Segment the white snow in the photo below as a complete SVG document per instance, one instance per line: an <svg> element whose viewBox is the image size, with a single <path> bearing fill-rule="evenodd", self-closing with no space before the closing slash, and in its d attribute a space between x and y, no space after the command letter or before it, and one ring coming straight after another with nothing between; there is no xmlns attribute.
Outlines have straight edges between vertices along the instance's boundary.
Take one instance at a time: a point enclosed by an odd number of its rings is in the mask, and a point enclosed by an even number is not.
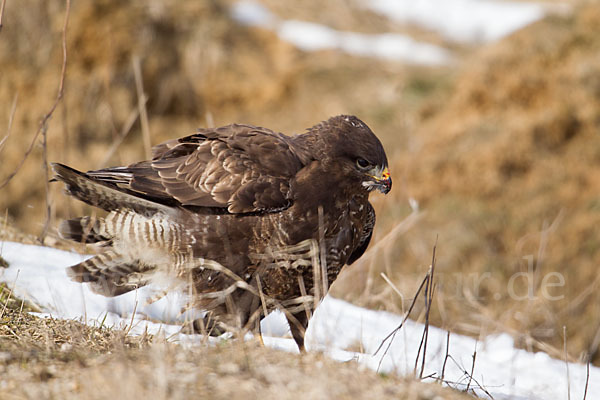
<svg viewBox="0 0 600 400"><path fill-rule="evenodd" d="M499 39L540 19L545 15L547 7L540 3L486 0L359 0L364 7L387 17L400 23L413 24L438 33L451 40L462 42L486 42Z"/></svg>
<svg viewBox="0 0 600 400"><path fill-rule="evenodd" d="M412 25L434 32L451 41L466 43L482 43L497 40L542 18L550 11L563 12L568 10L567 5L557 5L520 1L482 0L354 0L354 6L372 11L401 24ZM282 39L305 51L337 50L353 55L397 61L421 65L441 65L451 63L454 58L451 52L443 47L418 41L407 35L394 33L368 34L335 30L324 25L304 21L280 19L263 6L252 0L242 0L235 3L231 9L232 18L242 24L262 27L274 31Z"/></svg>
<svg viewBox="0 0 600 400"><path fill-rule="evenodd" d="M319 24L295 20L281 20L264 7L252 1L245 0L236 3L232 8L231 15L237 21L245 25L260 26L274 31L283 40L288 42L305 51L337 50L353 55L397 61L423 65L437 65L446 64L452 61L452 57L449 51L435 45L419 42L406 35L392 33L376 34L366 34L341 31Z"/></svg>
<svg viewBox="0 0 600 400"><path fill-rule="evenodd" d="M148 305L146 300L156 294L159 289L148 287L114 298L106 298L92 293L86 285L70 282L65 272L65 267L82 261L85 256L45 247L6 242L0 242L0 255L9 262L9 268L0 270L0 281L6 282L16 296L31 300L42 308L43 313L58 318L79 319L89 324L125 327L134 321L130 334L138 334L146 330L150 333L162 332L173 341L192 343L200 342L200 336L178 334L182 322L193 317L190 313L181 314L181 308L186 304L186 295L179 293L169 293L165 298ZM473 351L477 350L472 386L480 396L487 397L475 381L482 385L495 399L567 399L567 381L566 364L541 352L531 353L515 348L512 338L505 334L488 337L481 341L451 333L448 359L445 371L445 380L458 383L458 388L464 388L469 380L465 371L471 371ZM400 324L403 316L360 308L328 296L318 308L307 330L306 344L309 351L322 351L339 361L357 360L367 367L384 372L408 375L413 373L417 353L424 325L408 320L395 337L387 353L382 350L375 356L375 351L385 337ZM296 345L289 337L287 324L281 313L275 312L262 321L265 345L288 351L297 351ZM424 375L440 376L446 353L446 332L430 326ZM569 369L571 397L582 399L586 377L586 365L571 363ZM600 368L591 366L587 399L600 399ZM350 347L364 349L360 352L344 350Z"/></svg>

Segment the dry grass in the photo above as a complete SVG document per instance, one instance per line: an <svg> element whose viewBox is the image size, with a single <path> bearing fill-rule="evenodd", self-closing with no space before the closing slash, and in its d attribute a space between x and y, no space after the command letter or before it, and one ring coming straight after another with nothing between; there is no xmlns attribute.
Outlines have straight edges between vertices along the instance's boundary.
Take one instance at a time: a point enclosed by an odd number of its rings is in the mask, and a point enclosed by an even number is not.
<svg viewBox="0 0 600 400"><path fill-rule="evenodd" d="M599 77L600 9L592 4L570 16L552 17L468 57L459 70L414 68L330 52L303 54L266 31L233 25L222 1L185 3L172 0L143 6L111 0L73 3L67 46L70 50L64 97L48 126L48 159L88 169L140 160L144 154L133 58L139 57L148 117L147 129L153 144L192 132L198 126L244 121L292 133L337 113L359 114L382 139L392 163L394 189L389 196L372 198L378 213L377 231L370 252L344 272L332 289L335 295L365 306L403 312L429 265L431 246L439 235L437 276L440 283L430 318L438 326L477 336L496 331L511 331L524 347L553 351L562 358L562 325L567 325L571 355L592 354L599 362L600 304L597 273L600 251L597 227L600 220L598 164ZM61 65L60 34L64 16L64 2L7 1L0 38L0 69L5 78L0 81L0 131L12 134L0 134L1 180L17 165L56 94ZM34 243L43 226L45 207L41 148L36 146L27 162L0 195L0 211L8 210L8 224L2 219L1 238ZM532 255L535 277L532 299L514 300L506 289L515 272L528 272L527 257ZM84 212L82 205L67 199L53 185L51 189L52 221ZM565 277L565 286L549 288L550 295L564 295L563 299L549 301L543 297L542 278L555 271ZM305 19L326 22L336 17L335 6L316 16L314 3L306 0ZM352 12L337 28L354 29L360 22ZM369 14L365 32L378 32L379 17ZM51 232L45 243L65 248ZM516 281L515 292L526 293L525 280ZM421 210L413 214L408 199L418 201ZM425 303L417 302L415 315L424 316ZM286 17L289 8L276 10Z"/></svg>
<svg viewBox="0 0 600 400"><path fill-rule="evenodd" d="M419 201L423 216L417 225L385 247L372 266L368 259L354 270L370 279L348 276L343 287L336 288L336 294L350 300L360 294L360 303L373 308L402 309L401 300L378 275L384 271L401 293L412 293L416 278L425 271L430 245L439 234L438 303L433 320L436 325L475 336L496 331L511 332L522 346L531 350L542 349L562 358L562 326L568 326L570 355L583 360L590 354L595 363L599 363L600 295L597 268L600 261L600 241L597 232L600 216L598 204L600 141L598 130L600 103L599 89L600 9L597 5L588 5L569 16L553 16L483 50L466 61L450 96L423 108L420 122L407 150L397 154L391 171L401 171L404 179L402 189L392 192L396 202L388 200L378 216L379 223L398 225L398 215L407 214L406 197ZM375 282L367 289L369 279Z"/></svg>
<svg viewBox="0 0 600 400"><path fill-rule="evenodd" d="M3 399L36 398L40 399L65 398L100 399L128 398L181 399L186 398L235 399L257 398L274 399L345 399L378 398L429 399L439 398L450 399L471 398L464 394L432 384L424 384L412 379L403 379L375 374L352 361L345 363L335 362L320 354L295 355L265 348L254 342L225 341L215 347L198 344L183 346L166 342L164 338L151 336L129 337L123 331L85 326L73 321L44 319L10 309L2 317L0 325L0 385Z"/></svg>

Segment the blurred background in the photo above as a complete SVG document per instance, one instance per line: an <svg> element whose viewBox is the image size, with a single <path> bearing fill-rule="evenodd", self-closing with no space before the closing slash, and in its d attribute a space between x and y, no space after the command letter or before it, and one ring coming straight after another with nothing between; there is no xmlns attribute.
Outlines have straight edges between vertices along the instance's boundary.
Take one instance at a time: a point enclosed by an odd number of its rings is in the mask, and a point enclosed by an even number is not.
<svg viewBox="0 0 600 400"><path fill-rule="evenodd" d="M568 350L573 358L600 360L600 234L600 6L595 2L549 1L536 3L474 0L435 1L367 0L232 1L222 0L187 2L172 0L135 1L103 0L72 3L66 37L68 54L64 96L47 124L47 159L85 170L130 163L146 157L143 130L146 113L151 144L193 133L196 128L240 122L263 126L290 134L299 132L335 114L356 114L381 138L390 160L395 189L387 196L371 196L379 217L370 252L344 272L332 288L333 295L366 307L404 312L431 263L432 248L437 239L437 279L433 323L448 330L477 336L501 331L511 333L520 346L561 356L566 326ZM65 16L65 1L7 0L0 33L0 180L5 181L17 168L56 97L60 79L62 56L61 34ZM56 236L56 226L62 218L92 211L63 195L61 186L53 183L46 194L43 139L39 136L28 159L0 192L0 237L66 247ZM143 96L136 85L136 64ZM413 317L422 319L421 303Z"/></svg>

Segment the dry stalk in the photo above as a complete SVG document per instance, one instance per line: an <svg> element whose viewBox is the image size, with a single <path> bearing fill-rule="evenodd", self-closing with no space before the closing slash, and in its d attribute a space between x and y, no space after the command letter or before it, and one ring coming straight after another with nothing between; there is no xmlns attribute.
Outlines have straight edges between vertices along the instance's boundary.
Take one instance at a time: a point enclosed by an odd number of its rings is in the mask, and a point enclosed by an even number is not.
<svg viewBox="0 0 600 400"><path fill-rule="evenodd" d="M473 380L473 377L476 359L477 353L477 348L478 340L476 340L475 344L475 348L472 357L472 362L471 371L469 375L469 379L465 392L468 392L471 384Z"/></svg>
<svg viewBox="0 0 600 400"><path fill-rule="evenodd" d="M587 359L586 368L586 379L584 391L583 400L586 400L588 388L589 380L589 373L591 357L588 355Z"/></svg>
<svg viewBox="0 0 600 400"><path fill-rule="evenodd" d="M2 311L0 314L0 319L2 318L5 312L9 302L10 302L10 298L12 294L14 289L16 286L16 282L19 276L19 270L18 269L17 274L13 283L13 287L9 290L9 293L7 299L5 303Z"/></svg>
<svg viewBox="0 0 600 400"><path fill-rule="evenodd" d="M319 256L320 260L319 266L321 270L322 286L322 297L325 297L328 291L328 277L327 266L325 242L324 223L323 207L319 205L318 210L319 234ZM315 303L315 308L317 306Z"/></svg>
<svg viewBox="0 0 600 400"><path fill-rule="evenodd" d="M267 317L268 313L268 311L265 296L262 287L261 281L259 276L257 274L256 278L262 309L262 310L264 317ZM260 340L263 345L264 345L264 343L262 337L262 331L261 334ZM260 331L260 315L259 317L258 326ZM272 332L268 332L269 335Z"/></svg>
<svg viewBox="0 0 600 400"><path fill-rule="evenodd" d="M11 133L11 130L14 119L14 115L15 115L18 97L18 94L16 94L13 100L9 117L7 132L7 133L4 138L0 141L0 153L6 141L9 137Z"/></svg>
<svg viewBox="0 0 600 400"><path fill-rule="evenodd" d="M140 60L138 56L134 56L132 61L133 65L138 101L138 109L140 117L141 126L145 153L147 159L151 159L151 145L150 134L147 110L146 109L146 96L144 92L141 70Z"/></svg>
<svg viewBox="0 0 600 400"><path fill-rule="evenodd" d="M567 385L567 396L568 400L572 399L571 398L570 383L569 360L568 362L567 340L567 333L566 326L563 326L563 329L564 357L566 367Z"/></svg>
<svg viewBox="0 0 600 400"><path fill-rule="evenodd" d="M308 297L308 296L305 285L303 276L299 274L298 279L299 287L302 297ZM306 302L303 303L305 312L307 317L307 320L310 320L312 313L308 303Z"/></svg>
<svg viewBox="0 0 600 400"><path fill-rule="evenodd" d="M387 347L382 356L378 365L377 372L380 369L383 359L389 350L394 339L396 334L400 331L404 324L407 320L415 305L419 295L421 291L428 281L430 275L426 275L419 287L411 303L411 304L402 321L397 328L396 328L385 337L382 341L379 346L376 350L373 355L377 355L385 343L389 340Z"/></svg>
<svg viewBox="0 0 600 400"><path fill-rule="evenodd" d="M463 375L469 379L469 384L474 382L477 388L484 392L490 399L494 399L490 392L480 384L476 378L475 378L458 363L455 358L450 355L449 354L448 358L453 361L457 368L462 371ZM458 386L466 384L459 382L455 382L444 380L437 378L439 380L443 383L447 384L449 386L453 387L458 390ZM465 391L469 390L467 388Z"/></svg>
<svg viewBox="0 0 600 400"><path fill-rule="evenodd" d="M432 262L430 269L420 285L402 321L397 328L396 328L384 338L377 349L374 353L375 356L381 349L385 343L385 342L389 340L388 344L379 362L377 370L382 366L383 359L389 350L397 332L402 328L410 315L415 305L421 291L425 286L426 318L424 332L422 337L417 356L415 360L415 375L422 347L423 349L423 355L420 374L421 379L425 365L426 347L428 336L429 316L435 288L433 281L435 267L437 239L433 249Z"/></svg>
<svg viewBox="0 0 600 400"><path fill-rule="evenodd" d="M114 140L111 146L100 163L98 164L98 168L105 166L121 144L130 132L133 125L139 116L139 111L140 110L136 109L131 111L120 132L118 137Z"/></svg>
<svg viewBox="0 0 600 400"><path fill-rule="evenodd" d="M441 381L443 381L445 376L445 372L447 361L449 357L450 334L450 331L447 331L446 345L446 349L445 356L442 368L441 377Z"/></svg>
<svg viewBox="0 0 600 400"><path fill-rule="evenodd" d="M44 124L42 131L42 168L44 172L44 182L46 210L46 216L44 224L38 240L43 244L46 235L50 224L51 218L50 194L49 181L49 174L47 152L47 133L48 125Z"/></svg>
<svg viewBox="0 0 600 400"><path fill-rule="evenodd" d="M134 319L137 309L138 304L137 295L137 290L136 292L136 298L133 311L132 314L129 326L128 327L125 332L125 336L126 334L127 336L133 327Z"/></svg>
<svg viewBox="0 0 600 400"><path fill-rule="evenodd" d="M5 8L6 0L3 0L0 9L0 31L2 30L3 24L3 17Z"/></svg>
<svg viewBox="0 0 600 400"><path fill-rule="evenodd" d="M413 211L410 215L394 226L395 227L382 237L384 238L379 239L365 252L361 258L361 260L366 260L378 254L381 248L393 243L393 240L399 235L405 233L413 227L422 217L425 213L418 211Z"/></svg>
<svg viewBox="0 0 600 400"><path fill-rule="evenodd" d="M26 152L14 171L10 173L6 179L0 184L0 189L4 188L18 172L21 168L32 151L39 136L47 125L48 122L52 116L59 103L62 99L64 94L64 87L66 74L67 60L67 50L66 39L67 29L70 12L70 0L66 0L66 9L64 23L62 31L62 47L63 53L59 87L58 89L57 96L50 110L44 116Z"/></svg>
<svg viewBox="0 0 600 400"><path fill-rule="evenodd" d="M421 349L421 346L423 346L423 353L421 365L421 369L419 374L419 378L422 379L425 365L426 354L428 338L429 326L429 320L431 307L433 300L433 296L435 291L434 278L436 260L436 256L437 238L433 248L432 260L430 269L428 282L425 288L425 298L426 308L424 330L418 352L417 357L415 361L415 373Z"/></svg>
<svg viewBox="0 0 600 400"><path fill-rule="evenodd" d="M402 313L404 313L404 297L400 291L397 287L390 279L386 274L382 272L380 275L384 280L400 298L401 299L401 303Z"/></svg>

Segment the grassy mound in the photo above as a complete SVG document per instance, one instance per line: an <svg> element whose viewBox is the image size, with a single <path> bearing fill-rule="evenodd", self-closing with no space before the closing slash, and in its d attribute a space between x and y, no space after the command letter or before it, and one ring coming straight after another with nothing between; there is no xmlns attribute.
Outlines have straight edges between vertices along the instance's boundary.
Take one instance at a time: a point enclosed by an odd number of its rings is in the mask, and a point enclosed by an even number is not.
<svg viewBox="0 0 600 400"><path fill-rule="evenodd" d="M404 186L394 193L400 204L408 197L416 199L425 213L412 230L389 246L389 260L391 279L403 288L417 269L426 269L431 245L439 234L439 279L437 323L463 332L512 331L527 348L562 348L566 326L568 349L583 359L588 353L599 363L600 325L600 276L597 271L600 260L600 200L598 196L600 155L600 6L589 5L567 16L552 16L485 49L465 61L450 96L434 102L422 110L420 127L411 138L410 150L397 155L392 172L401 171ZM379 305L388 306L389 299L378 299Z"/></svg>

